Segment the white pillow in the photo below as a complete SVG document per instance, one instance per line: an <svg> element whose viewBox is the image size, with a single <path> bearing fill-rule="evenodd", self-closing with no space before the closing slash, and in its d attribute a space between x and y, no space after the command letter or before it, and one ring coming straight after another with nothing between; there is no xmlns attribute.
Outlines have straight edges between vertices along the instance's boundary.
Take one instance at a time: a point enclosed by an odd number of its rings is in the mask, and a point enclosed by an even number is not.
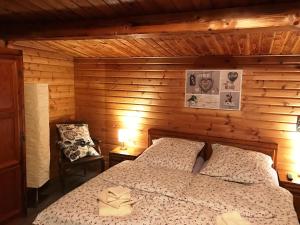
<svg viewBox="0 0 300 225"><path fill-rule="evenodd" d="M145 150L143 154L136 159L138 161L153 166L172 169L176 169L189 172L193 172L192 171L195 161L198 154L202 149L204 147L205 143L176 138L172 138L164 137L166 138L161 138L155 141L155 144L151 145L148 149Z"/></svg>
<svg viewBox="0 0 300 225"><path fill-rule="evenodd" d="M202 169L200 173L205 175L217 177L224 180L236 182L249 184L254 183L273 183L272 172L272 166L273 162L270 156L266 155L262 153L248 150L241 149L236 147L228 146L217 144L212 145L213 152L210 158L207 163Z"/></svg>

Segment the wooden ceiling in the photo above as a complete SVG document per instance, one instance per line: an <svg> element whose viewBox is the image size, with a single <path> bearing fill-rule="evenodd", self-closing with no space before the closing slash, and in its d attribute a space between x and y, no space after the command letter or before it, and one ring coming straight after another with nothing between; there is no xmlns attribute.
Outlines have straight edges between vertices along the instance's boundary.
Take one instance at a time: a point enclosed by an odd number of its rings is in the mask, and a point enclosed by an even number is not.
<svg viewBox="0 0 300 225"><path fill-rule="evenodd" d="M169 57L192 56L215 55L228 55L232 56L245 55L300 55L300 31L294 32L272 32L252 33L236 34L232 33L220 34L209 34L197 35L189 37L173 38L138 38L116 39L76 40L62 40L40 41L19 41L13 43L15 45L39 48L50 51L58 51L71 56L78 57Z"/></svg>
<svg viewBox="0 0 300 225"><path fill-rule="evenodd" d="M171 13L204 10L257 5L269 3L287 2L287 0L8 0L0 0L0 23L5 24L8 22L12 25L12 23L19 23L23 24L27 22L35 23L75 21L82 20L109 18L116 18L132 16Z"/></svg>
<svg viewBox="0 0 300 225"><path fill-rule="evenodd" d="M170 57L216 55L238 56L243 55L300 55L300 2L283 0L42 0L0 1L0 38L16 45L37 48L49 51L56 51L75 57Z"/></svg>

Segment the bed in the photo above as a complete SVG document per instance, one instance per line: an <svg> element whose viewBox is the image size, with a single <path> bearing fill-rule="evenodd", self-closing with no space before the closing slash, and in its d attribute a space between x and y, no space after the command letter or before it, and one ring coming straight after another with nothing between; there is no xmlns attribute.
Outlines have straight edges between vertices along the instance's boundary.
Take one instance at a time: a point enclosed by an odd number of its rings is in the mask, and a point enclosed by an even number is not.
<svg viewBox="0 0 300 225"><path fill-rule="evenodd" d="M286 190L278 186L278 182L274 182L268 179L261 182L249 184L233 182L204 174L193 174L187 166L191 160L185 155L197 154L190 149L197 148L194 144L186 144L186 139L203 143L203 155L207 160L208 164L215 154L211 146L217 146L216 142L224 145L251 150L250 155L254 152L259 152L271 157L275 163L272 165L276 167L276 155L277 145L273 143L268 143L220 138L155 129L149 129L149 148L136 161L125 161L113 167L64 196L44 210L39 214L33 224L38 225L82 225L125 224L179 224L215 225L218 216L229 211L236 211L251 224L264 225L290 225L299 224L296 213L293 207L293 199L291 194ZM136 202L133 206L133 211L129 216L121 217L104 217L98 215L98 205L97 197L100 190L117 185L130 188ZM158 161L153 154L158 148L159 144L151 144L157 140L164 140L160 137L179 138L184 138L183 143L172 145L174 149L184 145L181 153L175 150L170 153L165 149ZM162 157L171 157L171 160L164 161ZM182 154L181 158L178 162L178 154Z"/></svg>

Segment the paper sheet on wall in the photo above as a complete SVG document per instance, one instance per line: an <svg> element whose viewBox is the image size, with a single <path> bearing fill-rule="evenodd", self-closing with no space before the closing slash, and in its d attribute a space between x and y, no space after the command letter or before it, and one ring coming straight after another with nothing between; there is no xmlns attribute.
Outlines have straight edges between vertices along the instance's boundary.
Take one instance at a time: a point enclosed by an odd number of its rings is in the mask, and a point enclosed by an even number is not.
<svg viewBox="0 0 300 225"><path fill-rule="evenodd" d="M185 107L198 108L218 109L227 110L240 110L241 104L241 90L243 70L187 70L186 73L185 98Z"/></svg>

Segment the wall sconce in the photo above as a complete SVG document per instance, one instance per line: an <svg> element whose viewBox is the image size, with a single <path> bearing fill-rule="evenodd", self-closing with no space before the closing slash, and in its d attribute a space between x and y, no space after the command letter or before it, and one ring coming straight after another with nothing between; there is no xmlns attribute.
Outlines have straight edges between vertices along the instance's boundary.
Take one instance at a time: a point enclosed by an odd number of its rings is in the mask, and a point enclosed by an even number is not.
<svg viewBox="0 0 300 225"><path fill-rule="evenodd" d="M121 150L125 150L128 148L125 146L125 142L129 141L128 140L128 133L126 129L119 129L118 132L118 139L121 144Z"/></svg>
<svg viewBox="0 0 300 225"><path fill-rule="evenodd" d="M300 116L297 116L296 130L298 132L300 132Z"/></svg>

